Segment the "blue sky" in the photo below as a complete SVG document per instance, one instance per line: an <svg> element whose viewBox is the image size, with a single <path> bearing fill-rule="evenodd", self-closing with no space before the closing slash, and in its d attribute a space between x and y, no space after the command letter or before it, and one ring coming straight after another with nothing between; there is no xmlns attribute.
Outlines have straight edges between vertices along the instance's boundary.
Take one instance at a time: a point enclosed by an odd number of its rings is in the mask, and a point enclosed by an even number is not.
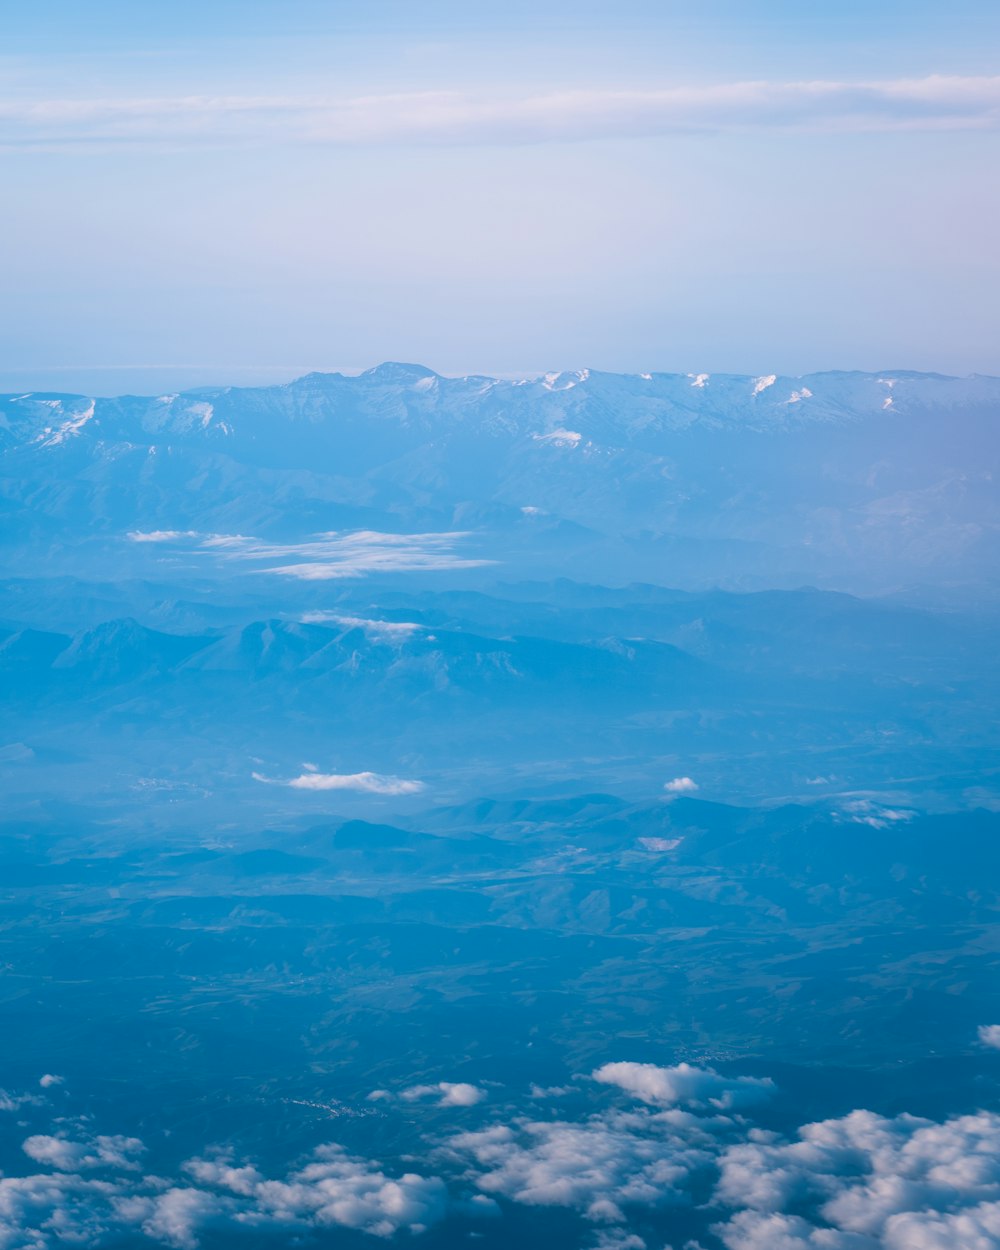
<svg viewBox="0 0 1000 1250"><path fill-rule="evenodd" d="M363 368L383 358L417 359L445 372L518 372L578 367L799 373L820 368L916 368L999 373L996 222L1000 217L1000 6L990 3L631 2L326 2L78 3L37 1L6 12L0 64L0 254L7 293L0 314L0 387L115 390L278 378L309 368Z"/></svg>

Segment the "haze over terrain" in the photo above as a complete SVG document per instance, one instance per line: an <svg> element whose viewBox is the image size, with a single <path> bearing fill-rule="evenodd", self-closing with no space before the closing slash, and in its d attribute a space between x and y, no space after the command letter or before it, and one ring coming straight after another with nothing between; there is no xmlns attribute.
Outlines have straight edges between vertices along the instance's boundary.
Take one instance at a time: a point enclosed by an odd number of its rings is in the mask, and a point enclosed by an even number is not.
<svg viewBox="0 0 1000 1250"><path fill-rule="evenodd" d="M3 6L0 69L0 1250L791 1250L1000 1250L1000 354L999 6L992 0L281 0L35 0Z"/></svg>
<svg viewBox="0 0 1000 1250"><path fill-rule="evenodd" d="M996 990L1000 779L997 772L997 380L904 372L759 375L552 373L521 379L442 376L423 366L386 363L356 376L312 374L284 385L107 398L21 391L0 399L2 777L3 984L0 1233L9 1247L364 1245L399 1235L432 1247L555 1244L616 1250L986 1247L1000 1243L1000 1010Z"/></svg>

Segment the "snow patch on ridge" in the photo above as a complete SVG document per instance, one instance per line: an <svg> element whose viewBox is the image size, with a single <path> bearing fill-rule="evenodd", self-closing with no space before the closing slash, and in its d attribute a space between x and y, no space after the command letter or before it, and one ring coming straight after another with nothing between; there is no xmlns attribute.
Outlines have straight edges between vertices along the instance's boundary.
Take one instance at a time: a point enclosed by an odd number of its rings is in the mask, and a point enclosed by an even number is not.
<svg viewBox="0 0 1000 1250"><path fill-rule="evenodd" d="M547 442L558 447L577 447L582 440L582 433L559 427L547 434L533 434L532 438L539 442Z"/></svg>
<svg viewBox="0 0 1000 1250"><path fill-rule="evenodd" d="M77 436L94 415L95 409L95 403L92 399L84 410L69 415L69 419L65 421L54 431L47 426L42 435L36 440L43 447L49 447L56 446L64 442L67 438ZM39 401L45 405L55 410L61 409L61 401Z"/></svg>
<svg viewBox="0 0 1000 1250"><path fill-rule="evenodd" d="M590 373L589 369L584 369L569 374L561 372L551 372L544 375L543 384L544 388L551 391L568 390L588 380Z"/></svg>
<svg viewBox="0 0 1000 1250"><path fill-rule="evenodd" d="M207 402L199 401L190 404L187 411L200 418L201 428L204 429L210 425L214 415L214 406Z"/></svg>
<svg viewBox="0 0 1000 1250"><path fill-rule="evenodd" d="M755 379L752 395L755 398L765 390L774 385L777 379L776 375L772 374L759 377Z"/></svg>

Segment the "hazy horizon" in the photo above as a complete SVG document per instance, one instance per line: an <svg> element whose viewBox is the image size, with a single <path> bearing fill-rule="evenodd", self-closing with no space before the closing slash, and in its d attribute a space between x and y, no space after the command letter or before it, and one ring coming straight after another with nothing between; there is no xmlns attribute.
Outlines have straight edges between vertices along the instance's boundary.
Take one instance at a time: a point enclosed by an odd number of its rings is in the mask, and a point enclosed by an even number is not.
<svg viewBox="0 0 1000 1250"><path fill-rule="evenodd" d="M452 0L401 3L173 4L80 6L50 0L9 14L0 59L0 154L6 173L0 228L6 280L19 294L0 311L0 376L38 388L50 373L108 363L127 371L161 362L221 376L251 369L253 362L431 360L442 372L520 373L587 366L610 371L811 372L825 368L879 369L889 362L947 374L1000 373L995 222L1000 213L1000 79L989 51L1000 41L1000 10L984 0L823 8L780 0L649 3L461 6Z"/></svg>
<svg viewBox="0 0 1000 1250"><path fill-rule="evenodd" d="M125 395L153 396L166 392L221 389L228 386L249 388L284 385L314 373L355 377L387 364L403 364L427 369L441 377L456 379L473 375L501 380L536 379L551 373L590 372L626 376L640 376L645 373L694 378L703 372L707 375L754 378L774 371L764 367L748 371L644 368L630 371L600 369L588 364L501 371L484 368L444 370L422 360L397 360L381 359L365 365L260 365L229 367L152 365L138 366L94 366L0 371L0 394L25 393L77 394L109 399ZM778 376L794 379L831 373L890 374L922 374L963 379L995 379L999 374L981 373L951 374L896 365L870 369L831 366L801 373L777 372Z"/></svg>

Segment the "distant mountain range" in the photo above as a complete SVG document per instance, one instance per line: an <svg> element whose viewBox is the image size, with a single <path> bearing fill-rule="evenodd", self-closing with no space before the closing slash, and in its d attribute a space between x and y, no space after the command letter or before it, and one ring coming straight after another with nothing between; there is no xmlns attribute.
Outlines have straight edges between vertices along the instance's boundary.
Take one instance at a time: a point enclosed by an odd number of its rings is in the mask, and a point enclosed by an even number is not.
<svg viewBox="0 0 1000 1250"><path fill-rule="evenodd" d="M227 538L300 545L313 535L357 531L396 535L435 534L452 555L416 566L429 570L496 562L504 573L647 581L692 587L820 585L879 592L914 583L950 584L994 578L999 523L1000 379L911 373L825 373L800 377L573 372L515 381L481 377L446 378L417 365L383 364L358 376L312 374L281 387L207 389L173 395L104 399L36 393L0 397L0 504L4 535L0 555L11 572L33 565L41 542L51 571L146 570L166 554L205 567L210 556L245 556ZM254 568L288 567L277 552L260 549ZM329 553L295 552L293 564L330 562Z"/></svg>

